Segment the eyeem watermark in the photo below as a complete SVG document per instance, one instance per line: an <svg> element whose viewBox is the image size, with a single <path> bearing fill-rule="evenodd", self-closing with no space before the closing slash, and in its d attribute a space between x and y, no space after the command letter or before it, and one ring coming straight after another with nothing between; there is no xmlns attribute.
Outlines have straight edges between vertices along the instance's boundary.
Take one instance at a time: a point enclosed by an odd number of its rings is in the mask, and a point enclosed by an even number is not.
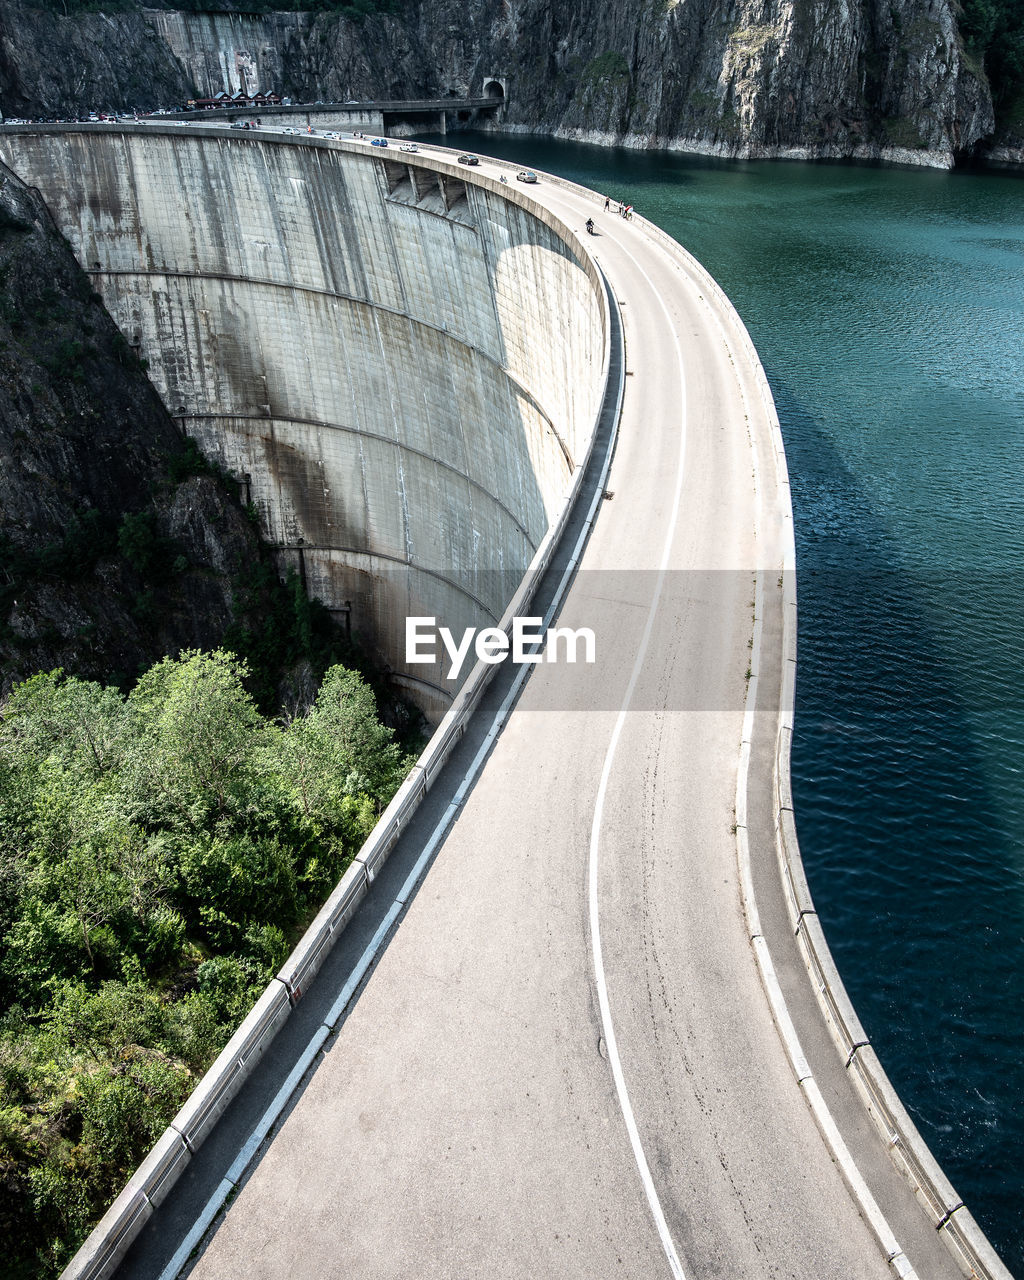
<svg viewBox="0 0 1024 1280"><path fill-rule="evenodd" d="M441 658L436 644L439 639L450 664L446 679L457 679L472 648L477 659L491 665L497 665L508 659L517 664L554 663L562 661L572 664L578 662L581 644L583 649L583 663L596 663L596 639L593 630L585 627L577 629L554 627L544 630L542 617L514 617L510 636L498 627L467 628L457 642L450 628L438 626L434 616L413 616L406 619L405 657L408 664L433 664Z"/></svg>

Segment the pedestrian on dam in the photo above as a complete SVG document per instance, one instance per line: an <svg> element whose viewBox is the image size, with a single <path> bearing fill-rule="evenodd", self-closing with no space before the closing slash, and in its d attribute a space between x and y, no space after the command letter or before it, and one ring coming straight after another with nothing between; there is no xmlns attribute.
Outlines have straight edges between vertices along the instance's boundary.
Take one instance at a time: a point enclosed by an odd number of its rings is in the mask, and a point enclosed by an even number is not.
<svg viewBox="0 0 1024 1280"><path fill-rule="evenodd" d="M609 211L611 202L610 201L610 197L605 196L604 211Z"/></svg>

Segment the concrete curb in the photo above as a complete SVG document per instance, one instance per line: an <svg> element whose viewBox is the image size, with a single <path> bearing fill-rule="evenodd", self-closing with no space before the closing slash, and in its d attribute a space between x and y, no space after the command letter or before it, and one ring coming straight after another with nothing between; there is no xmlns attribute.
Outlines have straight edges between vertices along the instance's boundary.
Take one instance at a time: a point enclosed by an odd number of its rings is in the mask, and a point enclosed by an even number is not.
<svg viewBox="0 0 1024 1280"><path fill-rule="evenodd" d="M108 1280L154 1210L162 1202L306 990L365 895L405 826L424 798L464 731L498 666L478 661L424 750L342 878L280 970L155 1145L61 1275L60 1280ZM525 613L552 558L579 494L611 388L612 325L608 295L598 267L577 234L518 190L481 175L474 184L497 192L528 211L560 235L600 295L605 344L600 401L584 454L578 461L565 496L498 626L510 636L514 618ZM441 161L436 167L465 176L464 168ZM226 129L204 128L194 132L219 137L229 133ZM587 530L593 523L599 492L584 524ZM464 794L464 789L450 808L452 818ZM623 363L616 395L621 405ZM84 126L49 126L69 132ZM366 153L355 144L344 149ZM251 140L267 140L256 131ZM109 133L124 127L106 126ZM301 136L280 141L303 141ZM418 158L403 155L403 162Z"/></svg>
<svg viewBox="0 0 1024 1280"><path fill-rule="evenodd" d="M914 1194L965 1275L980 1280L1014 1280L941 1168L905 1108L868 1039L839 974L814 907L797 838L790 779L790 754L794 724L797 621L794 527L784 444L772 393L758 355L745 325L721 287L692 255L658 227L637 216L649 234L686 262L689 270L702 278L729 320L745 356L755 370L756 381L773 438L778 487L783 494L783 672L774 769L773 800L777 854L791 925L831 1035L894 1164L914 1190ZM754 946L776 1021L798 1079L819 1126L895 1273L908 1278L913 1274L859 1174L804 1059L760 929L746 843L745 814L736 813L742 895ZM748 715L754 706L756 674L748 684ZM756 614L760 620L762 580L760 573ZM745 732L741 750L749 759L749 740Z"/></svg>

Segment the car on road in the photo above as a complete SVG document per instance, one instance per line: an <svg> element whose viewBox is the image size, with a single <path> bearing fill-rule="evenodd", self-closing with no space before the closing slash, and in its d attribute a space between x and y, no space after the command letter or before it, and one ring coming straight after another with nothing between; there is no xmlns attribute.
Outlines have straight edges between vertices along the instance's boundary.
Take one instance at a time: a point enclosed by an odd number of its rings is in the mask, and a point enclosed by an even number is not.
<svg viewBox="0 0 1024 1280"><path fill-rule="evenodd" d="M389 145L387 139L381 138L371 139L371 146L385 148Z"/></svg>
<svg viewBox="0 0 1024 1280"><path fill-rule="evenodd" d="M518 181L531 184L538 182L538 176L533 170L522 170L517 172L516 177Z"/></svg>
<svg viewBox="0 0 1024 1280"><path fill-rule="evenodd" d="M419 149L417 144L412 142L405 142L400 145L400 151L412 153L418 152Z"/></svg>
<svg viewBox="0 0 1024 1280"><path fill-rule="evenodd" d="M457 158L457 162L466 165L475 166L479 164L479 158L475 155L468 153L462 153Z"/></svg>

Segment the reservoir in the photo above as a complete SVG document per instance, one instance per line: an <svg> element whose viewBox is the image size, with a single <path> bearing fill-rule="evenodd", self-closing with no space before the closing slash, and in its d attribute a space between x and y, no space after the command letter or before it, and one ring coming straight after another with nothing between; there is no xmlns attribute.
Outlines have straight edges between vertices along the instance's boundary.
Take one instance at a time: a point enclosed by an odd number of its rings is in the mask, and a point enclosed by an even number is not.
<svg viewBox="0 0 1024 1280"><path fill-rule="evenodd" d="M774 392L786 445L794 502L800 619L793 785L798 832L812 892L841 974L885 1067L926 1140L1011 1271L1024 1275L1024 677L1024 182L1012 175L961 174L837 165L725 162L490 135L458 135L459 144L568 177L633 205L692 251L719 280L749 328ZM599 214L605 235L627 230L614 215Z"/></svg>

